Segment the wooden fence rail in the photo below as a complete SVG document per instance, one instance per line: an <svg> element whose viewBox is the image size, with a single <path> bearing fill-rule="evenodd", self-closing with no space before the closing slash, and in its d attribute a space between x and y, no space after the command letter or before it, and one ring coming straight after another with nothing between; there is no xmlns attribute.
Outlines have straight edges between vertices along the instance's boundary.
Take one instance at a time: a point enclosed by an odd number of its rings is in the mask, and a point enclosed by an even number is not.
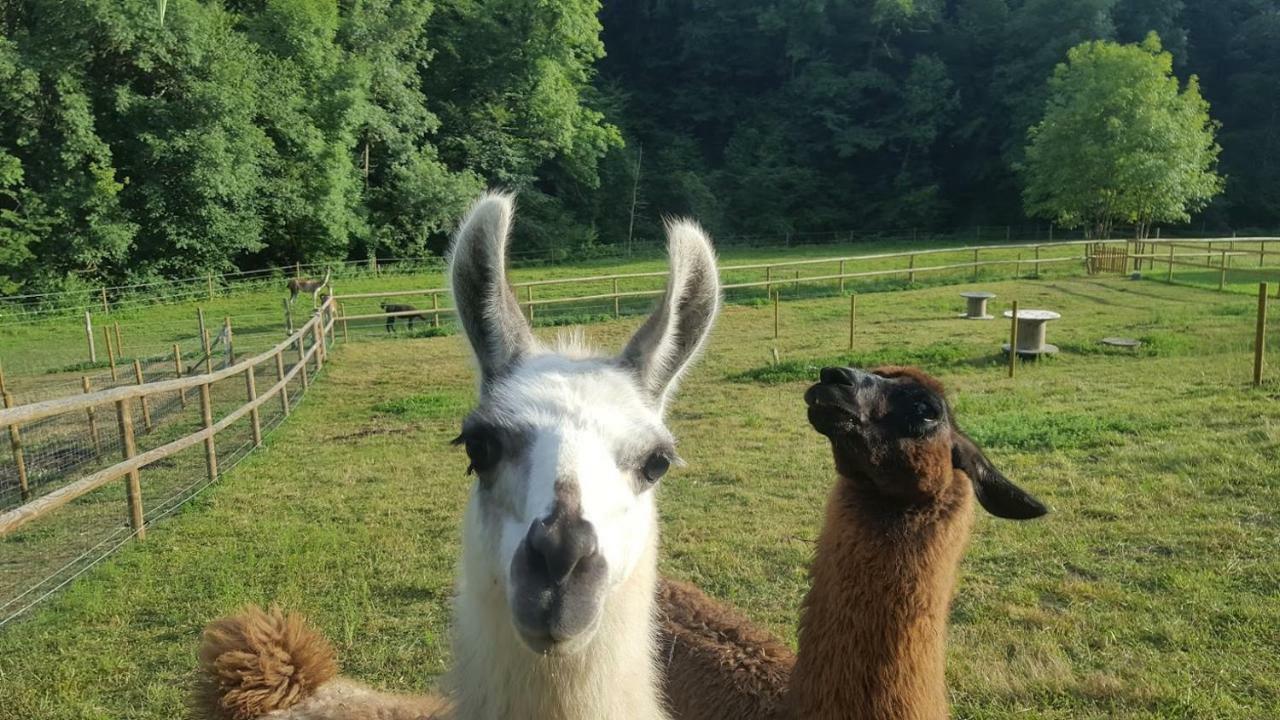
<svg viewBox="0 0 1280 720"><path fill-rule="evenodd" d="M336 319L332 300L327 300L313 317L292 335L271 349L216 372L173 380L121 387L0 410L0 426L15 429L22 424L65 413L89 411L106 404L115 404L123 445L123 459L110 467L100 470L0 515L0 537L5 535L117 479L125 478L130 524L139 538L144 534L140 472L146 466L202 442L206 449L207 470L211 481L218 476L216 435L244 417L251 416L255 444L260 444L259 407L279 395L286 399L287 384L300 374L306 379L309 364L314 358L317 372L322 368L325 342L331 339ZM199 390L203 423L202 429L149 451L137 454L133 443L132 401L163 393L184 392L192 387ZM210 389L214 383L244 373L248 400L215 423L212 416ZM255 381L256 366L268 362L275 364L278 380L269 388L259 393ZM300 349L299 361L285 373L283 355L296 345ZM304 349L308 336L313 342L309 349Z"/></svg>
<svg viewBox="0 0 1280 720"><path fill-rule="evenodd" d="M1243 237L1232 240L1176 240L1152 239L1137 243L1131 240L1087 240L940 248L874 254L720 266L722 277L731 273L764 270L764 280L722 284L725 290L759 288L768 290L785 285L838 282L843 293L846 279L903 276L913 283L918 274L971 269L976 273L981 267L1014 266L1017 274L1026 266L1038 275L1042 266L1080 262L1084 268L1101 267L1095 260L1095 249L1105 248L1109 258L1117 253L1125 260L1146 261L1150 264L1172 262L1178 266L1219 268L1225 258L1250 255L1265 257L1267 243L1280 243L1280 238L1262 237ZM620 291L618 285L619 280L666 277L669 271L652 271L553 279L513 283L521 307L531 316L535 307L593 301L612 301L616 317L619 301L624 298L657 296L664 292L660 289ZM440 305L439 297L449 295L445 287L375 293L368 292L333 295L336 301L379 297L430 296L434 307L427 310L350 314L339 307L338 322L407 317L429 312L435 317L454 312L454 308ZM584 285L612 283L614 291L575 296L534 298L531 291L537 287L579 284ZM840 272L783 279L776 270L835 264L840 266ZM845 271L848 263L889 260L906 259L906 267L852 272ZM947 253L973 256L964 262L929 265L917 265L918 259ZM1004 257L996 259L980 259L981 252L1033 251L1032 257ZM1258 243L1259 249L1239 248L1206 250L1206 243ZM1041 257L1042 251L1080 248L1080 253L1067 256ZM1107 271L1124 271L1125 262L1106 263ZM1218 264L1204 265L1186 260L1196 258L1218 259ZM1199 252L1173 252L1174 248L1188 247ZM1160 253L1156 247L1169 248L1170 253ZM1136 247L1149 248L1152 252L1137 252Z"/></svg>

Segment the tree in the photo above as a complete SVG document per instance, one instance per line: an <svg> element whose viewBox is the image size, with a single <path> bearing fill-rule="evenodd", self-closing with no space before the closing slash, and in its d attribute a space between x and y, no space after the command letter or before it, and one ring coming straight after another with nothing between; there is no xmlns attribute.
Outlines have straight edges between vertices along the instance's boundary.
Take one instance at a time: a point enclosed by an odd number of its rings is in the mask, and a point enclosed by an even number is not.
<svg viewBox="0 0 1280 720"><path fill-rule="evenodd" d="M1210 118L1208 104L1200 95L1198 79L1193 75L1182 89L1172 71L1172 56L1162 50L1158 36L1152 32L1140 45L1124 45L1103 41L1087 42L1069 50L1067 63L1058 65L1049 82L1049 95L1043 119L1029 130L1026 150L1024 202L1029 214L1047 218L1067 227L1084 226L1089 237L1106 238L1117 223L1133 224L1137 237L1144 238L1153 222L1189 222L1190 212L1202 209L1224 187L1215 167L1220 149L1214 138L1218 125Z"/></svg>

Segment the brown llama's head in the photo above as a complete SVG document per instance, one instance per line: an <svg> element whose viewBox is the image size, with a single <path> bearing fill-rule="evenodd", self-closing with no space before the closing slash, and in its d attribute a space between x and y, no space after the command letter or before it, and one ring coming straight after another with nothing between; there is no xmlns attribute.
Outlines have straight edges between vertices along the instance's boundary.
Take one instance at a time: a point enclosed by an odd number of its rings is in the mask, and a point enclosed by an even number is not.
<svg viewBox="0 0 1280 720"><path fill-rule="evenodd" d="M869 372L853 368L823 368L819 381L805 393L810 424L831 441L837 468L843 477L860 484L893 505L923 504L944 493L958 477L957 469L968 479L981 505L994 516L1011 519L1031 519L1047 513L1046 506L1008 480L989 461L978 446L956 426L941 383L919 369L907 367L882 367Z"/></svg>

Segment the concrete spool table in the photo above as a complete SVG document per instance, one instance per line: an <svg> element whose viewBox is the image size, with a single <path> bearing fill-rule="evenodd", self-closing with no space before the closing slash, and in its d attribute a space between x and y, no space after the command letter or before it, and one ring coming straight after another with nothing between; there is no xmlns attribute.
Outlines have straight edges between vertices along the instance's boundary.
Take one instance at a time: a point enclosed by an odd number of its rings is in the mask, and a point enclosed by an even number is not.
<svg viewBox="0 0 1280 720"><path fill-rule="evenodd" d="M987 301L997 296L994 293L982 291L961 292L960 295L967 299L967 312L959 317L967 319L982 320L990 320L995 318L987 313Z"/></svg>
<svg viewBox="0 0 1280 720"><path fill-rule="evenodd" d="M1060 314L1053 311L1030 309L1028 310L1019 310L1017 320L1018 325L1017 352L1020 357L1038 358L1039 356L1056 354L1060 349L1056 346L1045 342L1046 336L1046 326L1048 322L1061 318ZM1003 317L1012 318L1014 313L1010 310L1004 312ZM1003 343L1002 348L1005 353L1009 352L1009 343Z"/></svg>

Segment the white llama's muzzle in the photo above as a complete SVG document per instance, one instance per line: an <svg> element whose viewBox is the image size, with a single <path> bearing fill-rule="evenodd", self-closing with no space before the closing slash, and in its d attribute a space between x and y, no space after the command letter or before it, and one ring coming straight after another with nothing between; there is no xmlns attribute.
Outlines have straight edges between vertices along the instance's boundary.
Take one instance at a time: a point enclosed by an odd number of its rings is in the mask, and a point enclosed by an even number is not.
<svg viewBox="0 0 1280 720"><path fill-rule="evenodd" d="M577 508L558 502L550 515L534 520L515 552L510 569L511 587L510 601L515 626L524 642L535 652L546 654L573 653L589 640L600 618L608 576L607 562L599 550L599 542L593 525L583 518Z"/></svg>

